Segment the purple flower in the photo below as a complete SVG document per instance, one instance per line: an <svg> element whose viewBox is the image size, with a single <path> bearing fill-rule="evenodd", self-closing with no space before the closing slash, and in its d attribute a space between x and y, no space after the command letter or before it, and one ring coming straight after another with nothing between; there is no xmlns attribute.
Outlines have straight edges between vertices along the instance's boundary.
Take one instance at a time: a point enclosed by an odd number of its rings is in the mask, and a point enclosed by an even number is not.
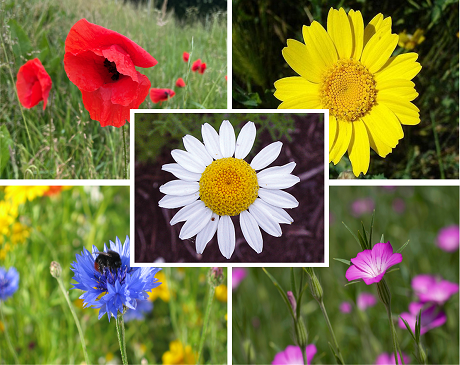
<svg viewBox="0 0 460 365"><path fill-rule="evenodd" d="M134 320L142 320L144 319L146 314L151 312L153 310L154 304L149 300L138 300L136 309L131 309L129 308L126 312L124 316L124 321L127 322Z"/></svg>
<svg viewBox="0 0 460 365"><path fill-rule="evenodd" d="M393 353L386 353L384 352L378 356L375 362L375 365L391 365L395 364L395 358ZM409 363L410 359L406 354L402 353L403 357L404 363L407 364ZM399 353L398 354L398 363L401 364L401 359Z"/></svg>
<svg viewBox="0 0 460 365"><path fill-rule="evenodd" d="M410 313L407 312L401 313L400 317L407 321L412 331L415 331L415 326L416 318L419 314L420 309L422 309L421 316L421 335L434 328L442 325L446 322L447 318L446 314L436 305L426 305L422 303L413 302L409 304L409 309ZM399 320L399 327L405 329L407 328L401 318Z"/></svg>
<svg viewBox="0 0 460 365"><path fill-rule="evenodd" d="M364 311L369 307L370 307L374 306L377 302L376 297L372 294L367 292L363 292L358 295L357 300L357 306L360 310Z"/></svg>
<svg viewBox="0 0 460 365"><path fill-rule="evenodd" d="M345 301L340 304L339 309L342 313L350 313L352 309L352 304L346 301Z"/></svg>
<svg viewBox="0 0 460 365"><path fill-rule="evenodd" d="M433 302L437 304L441 305L447 301L451 296L459 291L459 285L455 283L444 280L440 277L435 276L426 274L418 275L412 279L412 287L416 294L419 298L422 303L429 302Z"/></svg>
<svg viewBox="0 0 460 365"><path fill-rule="evenodd" d="M238 287L242 280L246 277L247 273L247 270L244 268L233 268L232 271L232 290L234 290Z"/></svg>
<svg viewBox="0 0 460 365"><path fill-rule="evenodd" d="M358 217L364 215L362 214L370 213L374 210L375 206L374 200L371 198L361 198L363 199L358 199L354 201L351 205L351 212L354 217Z"/></svg>
<svg viewBox="0 0 460 365"><path fill-rule="evenodd" d="M453 252L459 249L459 225L451 225L443 228L439 231L436 242L437 246L443 250L449 252Z"/></svg>
<svg viewBox="0 0 460 365"><path fill-rule="evenodd" d="M16 292L18 288L19 280L19 274L14 267L10 267L8 271L3 267L0 267L0 300L5 300Z"/></svg>
<svg viewBox="0 0 460 365"><path fill-rule="evenodd" d="M392 207L395 212L399 214L402 214L405 210L405 204L404 200L400 198L395 198L392 203Z"/></svg>
<svg viewBox="0 0 460 365"><path fill-rule="evenodd" d="M303 365L303 358L301 350L299 346L290 346L292 345L286 347L284 351L277 353L271 365ZM306 351L307 363L310 364L313 358L317 351L315 344L311 344L306 346Z"/></svg>
<svg viewBox="0 0 460 365"><path fill-rule="evenodd" d="M352 258L351 261L354 265L349 267L346 273L346 278L350 281L359 279L363 279L366 284L368 285L379 282L385 274L387 269L394 265L399 264L402 260L402 255L399 253L393 253L393 249L389 241L386 243L378 243L370 250L365 250L357 254L357 258Z"/></svg>

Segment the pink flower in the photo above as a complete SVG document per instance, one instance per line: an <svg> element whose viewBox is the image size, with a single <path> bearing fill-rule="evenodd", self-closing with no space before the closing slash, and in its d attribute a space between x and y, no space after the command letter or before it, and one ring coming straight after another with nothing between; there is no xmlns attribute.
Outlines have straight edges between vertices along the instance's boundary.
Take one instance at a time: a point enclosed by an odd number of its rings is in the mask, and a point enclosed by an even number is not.
<svg viewBox="0 0 460 365"><path fill-rule="evenodd" d="M232 290L234 290L238 287L242 280L246 277L247 273L247 270L244 268L233 268L232 271Z"/></svg>
<svg viewBox="0 0 460 365"><path fill-rule="evenodd" d="M384 352L378 356L375 362L375 365L391 365L395 364L395 358L393 353L389 354ZM409 363L410 359L406 354L402 353L403 357L404 363L407 364ZM398 363L401 364L401 359L399 353L398 354Z"/></svg>
<svg viewBox="0 0 460 365"><path fill-rule="evenodd" d="M362 214L370 213L374 210L375 206L374 200L371 198L365 198L361 199L358 199L353 202L351 206L351 212L354 217L358 217L364 215Z"/></svg>
<svg viewBox="0 0 460 365"><path fill-rule="evenodd" d="M352 307L351 303L345 301L340 304L339 309L342 313L350 313L352 309Z"/></svg>
<svg viewBox="0 0 460 365"><path fill-rule="evenodd" d="M281 352L277 353L271 365L303 365L303 358L302 353L300 347L296 346L287 346L285 350ZM311 344L306 346L306 350L307 364L310 364L313 358L317 351L315 344Z"/></svg>
<svg viewBox="0 0 460 365"><path fill-rule="evenodd" d="M361 310L363 311L370 307L374 306L377 302L376 297L372 294L367 292L363 292L358 295L357 300L357 307Z"/></svg>
<svg viewBox="0 0 460 365"><path fill-rule="evenodd" d="M451 225L441 229L438 234L436 242L437 246L443 250L449 252L453 252L459 249L459 225Z"/></svg>
<svg viewBox="0 0 460 365"><path fill-rule="evenodd" d="M440 277L438 277L426 274L421 274L423 275L418 275L412 279L412 287L416 294L419 298L422 303L429 302L433 302L439 305L441 305L447 301L451 296L459 291L459 285L455 283L444 280Z"/></svg>
<svg viewBox="0 0 460 365"><path fill-rule="evenodd" d="M422 309L421 316L421 329L420 334L422 335L433 328L438 327L442 325L446 322L447 318L446 314L436 305L431 305L427 306L422 303L413 302L409 304L409 313L407 312L401 313L399 321L399 328L407 329L404 323L401 319L402 318L407 321L412 331L415 331L415 326L416 318L419 314L421 308Z"/></svg>
<svg viewBox="0 0 460 365"><path fill-rule="evenodd" d="M392 203L392 207L395 212L399 214L402 214L405 210L405 204L404 200L400 198L395 198Z"/></svg>
<svg viewBox="0 0 460 365"><path fill-rule="evenodd" d="M354 264L349 267L346 273L346 278L350 281L359 279L363 279L366 284L369 285L380 281L388 268L401 262L403 256L399 253L393 253L393 249L389 241L386 243L378 243L370 250L365 250L357 254L357 257L350 260Z"/></svg>

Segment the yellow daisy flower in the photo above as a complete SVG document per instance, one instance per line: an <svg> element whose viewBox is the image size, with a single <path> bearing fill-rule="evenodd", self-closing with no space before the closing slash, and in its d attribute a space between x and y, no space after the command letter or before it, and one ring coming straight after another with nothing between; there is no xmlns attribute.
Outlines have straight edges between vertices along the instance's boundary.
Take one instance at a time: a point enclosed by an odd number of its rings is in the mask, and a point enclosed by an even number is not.
<svg viewBox="0 0 460 365"><path fill-rule="evenodd" d="M15 205L19 205L24 204L27 200L31 201L38 197L42 196L49 190L49 186L7 186L5 189L5 200L10 201Z"/></svg>
<svg viewBox="0 0 460 365"><path fill-rule="evenodd" d="M414 125L420 123L419 110L412 102L418 95L411 80L420 72L421 66L416 60L418 56L415 52L390 57L398 42L398 35L391 33L391 17L386 18L381 14L376 15L365 28L361 12L352 10L347 14L343 8L336 10L331 8L328 15L327 32L318 22L313 21L311 25L303 27L304 44L290 38L282 52L287 63L301 76L283 78L275 82L276 91L274 95L282 102L278 108L295 109L329 109L329 159L336 165L347 151L353 167L353 172L357 177L362 172L367 173L369 165L371 147L380 157L386 157L404 136L402 125Z"/></svg>
<svg viewBox="0 0 460 365"><path fill-rule="evenodd" d="M418 45L422 43L425 39L424 35L424 31L421 29L417 29L413 35L411 34L407 34L405 30L399 34L399 39L398 44L399 46L408 50L412 50Z"/></svg>
<svg viewBox="0 0 460 365"><path fill-rule="evenodd" d="M162 364L170 364L172 365L177 364L195 364L196 362L197 353L192 351L190 344L184 347L180 340L176 340L169 343L169 351L166 351L162 356Z"/></svg>

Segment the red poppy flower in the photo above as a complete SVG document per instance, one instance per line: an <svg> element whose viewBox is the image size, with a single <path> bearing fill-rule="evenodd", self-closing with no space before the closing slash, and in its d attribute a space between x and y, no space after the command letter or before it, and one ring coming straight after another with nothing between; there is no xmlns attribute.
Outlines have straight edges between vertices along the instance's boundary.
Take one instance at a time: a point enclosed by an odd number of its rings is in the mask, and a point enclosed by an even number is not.
<svg viewBox="0 0 460 365"><path fill-rule="evenodd" d="M183 52L183 58L184 62L188 62L189 58L189 53L187 52Z"/></svg>
<svg viewBox="0 0 460 365"><path fill-rule="evenodd" d="M81 91L84 105L89 112L92 119L100 122L101 126L111 125L117 127L122 127L129 118L129 110L138 108L148 94L151 84L147 77L136 70L135 66L147 68L156 65L157 61L141 47L126 37L116 32L88 22L86 19L81 19L71 28L65 42L65 49L64 62L65 70L69 78Z"/></svg>
<svg viewBox="0 0 460 365"><path fill-rule="evenodd" d="M202 63L200 66L200 68L198 72L201 74L203 74L206 69L206 63Z"/></svg>
<svg viewBox="0 0 460 365"><path fill-rule="evenodd" d="M44 101L43 110L45 110L50 90L52 85L52 81L39 59L35 57L35 59L27 61L24 65L20 67L17 76L16 86L20 103L26 108L31 108L38 104L42 100Z"/></svg>
<svg viewBox="0 0 460 365"><path fill-rule="evenodd" d="M200 69L201 65L201 59L199 59L195 61L192 65L191 71L192 70L194 72L198 71Z"/></svg>
<svg viewBox="0 0 460 365"><path fill-rule="evenodd" d="M184 82L183 78L178 78L175 85L178 87L182 87L181 88L186 86L185 82Z"/></svg>
<svg viewBox="0 0 460 365"><path fill-rule="evenodd" d="M227 76L226 74L225 79L227 82Z"/></svg>
<svg viewBox="0 0 460 365"><path fill-rule="evenodd" d="M156 103L160 102L160 106L163 101L167 101L168 99L173 97L175 94L174 90L168 89L164 89L152 88L150 91L150 97L153 103Z"/></svg>

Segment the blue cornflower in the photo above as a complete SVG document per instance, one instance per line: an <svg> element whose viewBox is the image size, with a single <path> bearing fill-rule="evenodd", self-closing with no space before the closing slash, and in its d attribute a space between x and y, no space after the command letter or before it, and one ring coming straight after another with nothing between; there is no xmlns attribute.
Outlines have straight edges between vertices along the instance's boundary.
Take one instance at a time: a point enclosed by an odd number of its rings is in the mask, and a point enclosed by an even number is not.
<svg viewBox="0 0 460 365"><path fill-rule="evenodd" d="M85 292L79 298L83 299L84 307L89 307L100 308L99 315L99 320L106 312L109 320L111 316L116 318L118 312L124 313L124 307L136 309L137 305L137 300L144 300L148 298L147 292L161 284L155 277L156 273L161 270L160 268L134 267L130 267L129 259L130 255L130 241L128 235L123 246L117 236L115 244L110 240L110 250L114 251L120 255L121 262L121 266L113 269L107 268L103 268L98 271L95 267L95 261L100 251L93 245L91 254L88 250L84 249L81 255L76 254L76 262L72 262L71 269L74 273L73 279L77 282L72 289L80 289ZM109 250L105 243L103 252L107 253Z"/></svg>
<svg viewBox="0 0 460 365"><path fill-rule="evenodd" d="M154 303L149 300L141 300L137 302L137 307L135 310L131 309L128 309L124 316L124 321L127 322L133 320L142 320L144 319L146 314L152 311L154 306Z"/></svg>
<svg viewBox="0 0 460 365"><path fill-rule="evenodd" d="M12 266L7 272L4 267L0 267L0 300L5 300L16 292L18 288L19 280L19 274L16 269Z"/></svg>

